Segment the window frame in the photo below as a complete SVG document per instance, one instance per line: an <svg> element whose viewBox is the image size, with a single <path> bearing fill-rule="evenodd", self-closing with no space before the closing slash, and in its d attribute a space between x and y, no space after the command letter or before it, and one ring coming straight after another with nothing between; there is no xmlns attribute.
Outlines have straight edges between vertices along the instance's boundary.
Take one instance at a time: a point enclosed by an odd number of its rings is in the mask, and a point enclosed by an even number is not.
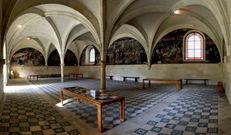
<svg viewBox="0 0 231 135"><path fill-rule="evenodd" d="M96 51L94 47L92 47L89 51L89 63L93 64L94 62L95 64L96 55L95 57ZM91 61L91 51L94 50L94 61Z"/></svg>
<svg viewBox="0 0 231 135"><path fill-rule="evenodd" d="M206 51L206 40L204 34L202 32L194 30L192 30L188 32L184 35L183 42L183 62L205 62L206 60L205 49ZM193 33L196 33L200 35L201 35L201 36L203 40L203 60L199 59L201 60L194 60L196 59L192 60L186 60L186 39L188 36L189 35Z"/></svg>

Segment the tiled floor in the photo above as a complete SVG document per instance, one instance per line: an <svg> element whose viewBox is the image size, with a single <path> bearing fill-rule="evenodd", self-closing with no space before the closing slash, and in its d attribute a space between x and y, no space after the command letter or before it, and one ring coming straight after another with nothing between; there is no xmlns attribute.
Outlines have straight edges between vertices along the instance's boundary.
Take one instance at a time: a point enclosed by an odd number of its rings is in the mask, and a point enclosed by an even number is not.
<svg viewBox="0 0 231 135"><path fill-rule="evenodd" d="M214 135L218 134L218 95L216 92L216 86L188 85L183 87L183 88L180 92L176 92L176 85L156 84L149 88L142 90L141 83L116 81L107 80L107 86L108 92L123 96L125 97L125 115L127 119L125 122L121 123L119 117L119 104L114 104L103 107L103 122L104 134L110 134L159 135L174 135L209 134ZM98 90L100 87L100 80L95 79L73 80L67 78L65 82L61 83L59 78L55 78L51 79L41 79L37 82L32 82L32 86L21 79L17 79L11 80L6 92L6 98L0 123L0 135L9 134L21 134L19 133L40 135L45 134L100 134L97 130L97 109L95 106L85 102L79 103L72 96L64 95L64 99L72 99L62 107L58 107L60 100L60 89L64 87L80 86Z"/></svg>

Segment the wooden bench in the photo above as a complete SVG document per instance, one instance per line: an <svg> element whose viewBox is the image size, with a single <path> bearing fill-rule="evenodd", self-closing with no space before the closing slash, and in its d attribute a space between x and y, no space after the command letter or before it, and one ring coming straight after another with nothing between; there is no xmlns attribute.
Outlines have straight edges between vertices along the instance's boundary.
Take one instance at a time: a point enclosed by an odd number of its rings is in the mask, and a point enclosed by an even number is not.
<svg viewBox="0 0 231 135"><path fill-rule="evenodd" d="M145 89L145 81L148 81L149 83L149 87L151 87L150 81L163 81L172 82L176 82L176 87L178 92L179 90L179 83L180 81L181 90L182 88L182 79L178 79L174 80L170 79L159 79L149 78L145 78L147 79L143 79L143 89Z"/></svg>
<svg viewBox="0 0 231 135"><path fill-rule="evenodd" d="M78 75L79 77L80 75L83 80L83 74L70 73L69 74L69 79L71 76L75 77L76 81L78 79Z"/></svg>
<svg viewBox="0 0 231 135"><path fill-rule="evenodd" d="M135 77L127 76L123 76L123 81L126 81L126 78L134 78L136 83L137 82L139 81L136 81L140 78L139 77Z"/></svg>
<svg viewBox="0 0 231 135"><path fill-rule="evenodd" d="M27 78L30 82L31 80L31 78L36 78L36 79L38 83L38 78L48 78L50 76L47 74L40 74L38 75L28 75Z"/></svg>
<svg viewBox="0 0 231 135"><path fill-rule="evenodd" d="M189 80L199 80L200 82L200 80L204 81L204 85L206 85L206 81L208 81L208 79L185 79L186 81L186 85L187 85Z"/></svg>
<svg viewBox="0 0 231 135"><path fill-rule="evenodd" d="M224 90L223 85L221 81L218 81L218 83L217 87L218 93L223 93L224 91L223 92L223 88Z"/></svg>
<svg viewBox="0 0 231 135"><path fill-rule="evenodd" d="M112 80L113 76L111 75L107 75L105 76L110 78L110 80Z"/></svg>

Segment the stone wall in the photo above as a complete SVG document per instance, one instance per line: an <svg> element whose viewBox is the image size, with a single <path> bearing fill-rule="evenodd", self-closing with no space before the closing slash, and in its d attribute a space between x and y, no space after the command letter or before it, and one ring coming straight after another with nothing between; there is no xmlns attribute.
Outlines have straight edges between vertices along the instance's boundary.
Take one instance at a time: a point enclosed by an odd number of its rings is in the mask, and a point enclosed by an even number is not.
<svg viewBox="0 0 231 135"><path fill-rule="evenodd" d="M224 63L223 66L223 84L225 89L226 95L228 99L230 104L231 104L231 83L230 85L231 77L231 63Z"/></svg>
<svg viewBox="0 0 231 135"><path fill-rule="evenodd" d="M202 78L209 79L209 84L216 85L217 81L221 81L223 76L222 71L222 65L220 64L153 64L150 70L148 69L147 65L107 65L106 68L106 74L114 76L113 80L123 80L122 76L136 76L140 77L139 82L142 82L143 77L144 78L165 78L174 79L183 78L181 79L188 78ZM45 67L31 67L15 66L10 69L15 72L15 77L25 77L29 74L60 74L60 67L58 66L50 67L49 66L47 70ZM65 74L72 73L83 73L84 77L91 78L96 78L100 79L100 66L69 66L64 68L64 72ZM203 83L198 81L194 83Z"/></svg>
<svg viewBox="0 0 231 135"><path fill-rule="evenodd" d="M10 71L13 71L15 75L15 78L22 77L26 78L28 76L26 75L41 74L61 74L61 70L60 66L51 66L47 67L43 66L12 66L11 68L10 66ZM64 74L73 73L77 73L78 71L78 67L76 66L68 66L64 67Z"/></svg>

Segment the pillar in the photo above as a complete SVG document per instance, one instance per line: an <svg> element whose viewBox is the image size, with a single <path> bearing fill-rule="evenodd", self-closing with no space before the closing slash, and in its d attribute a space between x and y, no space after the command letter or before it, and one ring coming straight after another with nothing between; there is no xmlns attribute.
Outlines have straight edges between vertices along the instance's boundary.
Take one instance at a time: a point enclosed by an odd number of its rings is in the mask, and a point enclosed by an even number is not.
<svg viewBox="0 0 231 135"><path fill-rule="evenodd" d="M104 48L105 48L104 44L102 47L101 56L101 84L100 87L101 85L100 89L101 87L100 91L102 92L105 92L106 90L106 77L105 79L106 71L106 52Z"/></svg>
<svg viewBox="0 0 231 135"><path fill-rule="evenodd" d="M4 79L4 84L7 85L9 80L9 74L10 76L9 72L10 74L9 67L10 63L5 62L7 63L4 65L4 70L3 70L5 74Z"/></svg>
<svg viewBox="0 0 231 135"><path fill-rule="evenodd" d="M0 58L0 99L1 99L4 92L3 87L4 89L4 81L3 70L4 60Z"/></svg>
<svg viewBox="0 0 231 135"><path fill-rule="evenodd" d="M64 64L60 64L61 70L61 82L64 82Z"/></svg>

